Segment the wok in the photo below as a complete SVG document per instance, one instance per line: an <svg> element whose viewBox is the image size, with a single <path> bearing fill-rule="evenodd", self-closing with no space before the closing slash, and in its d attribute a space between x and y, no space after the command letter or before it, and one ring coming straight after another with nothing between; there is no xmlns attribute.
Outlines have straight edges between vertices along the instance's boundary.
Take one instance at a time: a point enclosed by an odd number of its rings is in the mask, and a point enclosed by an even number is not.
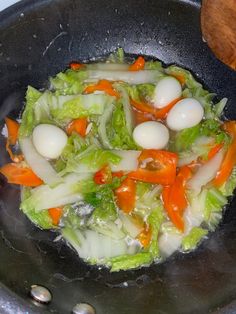
<svg viewBox="0 0 236 314"><path fill-rule="evenodd" d="M214 233L210 234L197 250L190 254L177 253L162 264L136 270L111 274L107 269L98 269L82 262L73 250L68 247L61 241L54 243L55 233L42 231L34 226L19 210L19 187L8 185L2 179L0 192L0 313L70 313L75 303L84 302L91 304L99 314L209 313L236 313L236 218L236 203L234 198L227 207L223 221ZM102 0L98 1L72 0L25 0L0 13L0 114L1 126L5 115L15 117L22 109L26 86L30 84L38 88L46 85L47 78L67 67L69 62L73 60L87 61L97 59L107 55L118 47L123 47L126 53L133 55L143 55L162 60L166 64L174 63L191 70L206 87L220 96L230 98L225 113L226 118L236 119L236 78L235 73L215 58L202 38L199 23L200 1L154 0L145 1L137 0ZM28 296L31 284L40 284L49 288L53 296L52 302L46 306L36 306ZM0 165L8 161L4 147L5 142L2 135L0 141L1 150Z"/></svg>

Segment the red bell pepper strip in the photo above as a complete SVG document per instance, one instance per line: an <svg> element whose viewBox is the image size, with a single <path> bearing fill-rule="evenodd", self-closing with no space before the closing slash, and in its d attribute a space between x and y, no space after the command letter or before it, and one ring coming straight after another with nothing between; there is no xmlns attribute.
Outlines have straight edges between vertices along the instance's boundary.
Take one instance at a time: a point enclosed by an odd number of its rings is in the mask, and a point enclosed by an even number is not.
<svg viewBox="0 0 236 314"><path fill-rule="evenodd" d="M77 133L83 137L87 136L86 135L86 132L88 123L87 118L77 118L79 119L72 120L68 125L66 128L66 131L68 135L71 135L73 131Z"/></svg>
<svg viewBox="0 0 236 314"><path fill-rule="evenodd" d="M115 171L117 172L112 172L112 177L115 177L120 178L124 176L124 174L125 176L124 171Z"/></svg>
<svg viewBox="0 0 236 314"><path fill-rule="evenodd" d="M57 208L52 208L48 209L48 212L52 220L53 224L57 226L59 224L61 217L63 213L63 208L59 207L55 207Z"/></svg>
<svg viewBox="0 0 236 314"><path fill-rule="evenodd" d="M174 77L180 82L182 86L184 85L186 80L184 75L180 74L175 74L171 73L170 75Z"/></svg>
<svg viewBox="0 0 236 314"><path fill-rule="evenodd" d="M6 116L5 121L8 133L8 137L6 143L6 150L8 153L12 161L17 162L19 162L23 160L24 159L23 155L16 155L12 152L11 145L15 145L18 139L19 125L19 123L7 117Z"/></svg>
<svg viewBox="0 0 236 314"><path fill-rule="evenodd" d="M104 165L100 170L95 173L93 178L95 183L100 185L101 184L107 184L112 182L112 175L111 170L109 165Z"/></svg>
<svg viewBox="0 0 236 314"><path fill-rule="evenodd" d="M129 66L129 71L136 71L143 70L145 66L145 59L143 57L139 56L135 61L134 63Z"/></svg>
<svg viewBox="0 0 236 314"><path fill-rule="evenodd" d="M152 232L150 227L145 224L145 225L142 231L138 234L137 238L141 245L145 248L147 248L149 245L151 241L152 237Z"/></svg>
<svg viewBox="0 0 236 314"><path fill-rule="evenodd" d="M117 204L120 209L126 213L131 213L135 206L136 184L132 179L128 178L126 178L119 187L115 190L116 200Z"/></svg>
<svg viewBox="0 0 236 314"><path fill-rule="evenodd" d="M0 168L0 173L2 173L7 179L8 183L17 184L25 186L29 186L33 187L41 185L44 182L40 179L36 175L30 168L22 166L21 164L11 163L9 163Z"/></svg>
<svg viewBox="0 0 236 314"><path fill-rule="evenodd" d="M173 183L175 179L176 173L177 159L177 155L174 153L162 150L148 149L142 151L138 159L139 165L138 169L129 173L128 177L135 180L157 184L168 185Z"/></svg>
<svg viewBox="0 0 236 314"><path fill-rule="evenodd" d="M75 71L77 71L84 67L86 65L76 62L71 62L69 66L71 67L69 68Z"/></svg>
<svg viewBox="0 0 236 314"><path fill-rule="evenodd" d="M119 94L118 93L113 87L111 82L107 80L103 79L105 80L102 80L98 81L98 83L94 85L90 85L85 88L84 93L87 94L94 93L92 92L99 91L103 91L111 96L113 96L119 98Z"/></svg>
<svg viewBox="0 0 236 314"><path fill-rule="evenodd" d="M145 113L149 113L153 115L156 119L165 119L168 113L174 106L178 101L182 99L180 96L179 98L178 98L174 100L166 106L160 109L158 109L149 104L142 102L138 102L132 99L130 99L130 102L133 107L140 111Z"/></svg>
<svg viewBox="0 0 236 314"><path fill-rule="evenodd" d="M134 121L135 125L137 125L147 121L151 121L155 120L155 119L152 114L143 112L138 110L137 109L133 107L133 111Z"/></svg>
<svg viewBox="0 0 236 314"><path fill-rule="evenodd" d="M232 137L232 141L228 148L220 168L217 174L215 179L212 182L214 186L219 187L223 185L227 180L231 174L232 170L236 163L236 121L228 121L224 123L222 127L224 131L225 131Z"/></svg>
<svg viewBox="0 0 236 314"><path fill-rule="evenodd" d="M11 119L7 117L6 116L5 121L7 127L8 133L8 140L10 145L15 145L18 139L19 125L19 123L18 122Z"/></svg>
<svg viewBox="0 0 236 314"><path fill-rule="evenodd" d="M217 144L211 148L209 152L208 151L208 155L207 157L208 161L212 159L220 150L224 145L223 143L219 143Z"/></svg>
<svg viewBox="0 0 236 314"><path fill-rule="evenodd" d="M175 226L182 232L184 231L184 228L183 213L186 208L188 204L185 192L185 186L188 179L192 176L192 172L188 166L184 166L179 170L178 174L175 179L174 183L172 185L166 186L163 188L162 197L163 203L169 217Z"/></svg>

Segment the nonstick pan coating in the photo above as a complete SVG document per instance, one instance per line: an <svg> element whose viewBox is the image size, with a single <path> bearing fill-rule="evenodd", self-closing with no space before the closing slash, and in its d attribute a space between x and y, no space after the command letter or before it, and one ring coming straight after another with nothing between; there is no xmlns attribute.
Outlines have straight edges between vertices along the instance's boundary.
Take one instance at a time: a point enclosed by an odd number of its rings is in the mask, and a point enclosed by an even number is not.
<svg viewBox="0 0 236 314"><path fill-rule="evenodd" d="M164 263L133 271L110 274L108 270L88 266L79 259L74 251L61 242L53 243L56 233L42 231L33 226L19 210L19 191L18 187L7 185L2 179L0 192L0 313L70 313L75 303L84 302L93 305L98 314L207 313L217 311L217 313L235 313L236 281L236 200L231 200L222 223L196 251L190 254L176 254ZM15 117L22 108L25 90L28 84L38 87L45 86L48 77L67 67L71 60L89 61L105 56L122 46L127 54L138 55L140 54L163 60L167 65L173 63L191 70L206 87L220 96L229 98L228 106L226 110L226 118L236 119L236 80L235 73L216 59L202 39L199 23L200 1L148 0L150 1L132 0L121 1L115 0L86 1L82 0L25 0L0 14L0 122L3 126L3 118L7 115ZM50 289L53 295L53 300L49 305L36 307L27 295L32 284L41 284ZM0 137L0 165L8 160L4 148L4 138Z"/></svg>

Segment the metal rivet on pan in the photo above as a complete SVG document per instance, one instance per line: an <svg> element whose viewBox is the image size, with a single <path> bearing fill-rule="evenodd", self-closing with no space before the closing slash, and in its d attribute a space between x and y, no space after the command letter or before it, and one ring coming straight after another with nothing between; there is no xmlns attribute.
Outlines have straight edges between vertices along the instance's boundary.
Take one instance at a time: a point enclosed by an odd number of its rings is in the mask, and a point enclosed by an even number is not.
<svg viewBox="0 0 236 314"><path fill-rule="evenodd" d="M48 303L52 300L52 296L49 290L46 288L42 286L36 285L32 285L31 287L30 294L32 298L38 302L43 303Z"/></svg>
<svg viewBox="0 0 236 314"><path fill-rule="evenodd" d="M73 314L94 314L96 313L94 308L90 305L86 303L80 303L76 305L75 306L72 311Z"/></svg>

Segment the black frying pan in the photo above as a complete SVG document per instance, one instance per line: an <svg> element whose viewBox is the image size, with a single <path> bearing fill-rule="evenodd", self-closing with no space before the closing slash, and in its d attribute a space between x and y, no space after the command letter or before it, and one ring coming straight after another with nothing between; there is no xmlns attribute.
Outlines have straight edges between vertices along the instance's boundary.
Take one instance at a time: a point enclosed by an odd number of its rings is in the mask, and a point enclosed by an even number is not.
<svg viewBox="0 0 236 314"><path fill-rule="evenodd" d="M233 300L236 298L236 202L232 200L225 214L224 220L216 232L210 235L194 253L184 255L177 253L164 263L133 271L110 274L106 269L99 270L82 262L73 251L61 242L52 243L56 233L41 231L33 226L18 209L19 201L19 188L7 185L2 180L0 191L0 313L70 313L74 305L79 302L87 302L94 306L98 314L208 313L223 308L219 313L236 313L236 306ZM120 45L128 54L140 54L160 59L167 64L174 63L191 70L205 86L219 95L229 97L226 118L236 119L236 74L216 59L202 40L199 24L200 1L148 0L98 0L25 0L0 14L0 118L2 125L5 115L16 116L21 109L25 90L28 84L38 87L44 86L48 76L53 75L65 68L71 60L85 61L106 56ZM41 284L49 288L53 295L53 300L48 306L36 307L27 295L32 284ZM8 160L4 150L4 141L1 136L0 141L0 165Z"/></svg>

